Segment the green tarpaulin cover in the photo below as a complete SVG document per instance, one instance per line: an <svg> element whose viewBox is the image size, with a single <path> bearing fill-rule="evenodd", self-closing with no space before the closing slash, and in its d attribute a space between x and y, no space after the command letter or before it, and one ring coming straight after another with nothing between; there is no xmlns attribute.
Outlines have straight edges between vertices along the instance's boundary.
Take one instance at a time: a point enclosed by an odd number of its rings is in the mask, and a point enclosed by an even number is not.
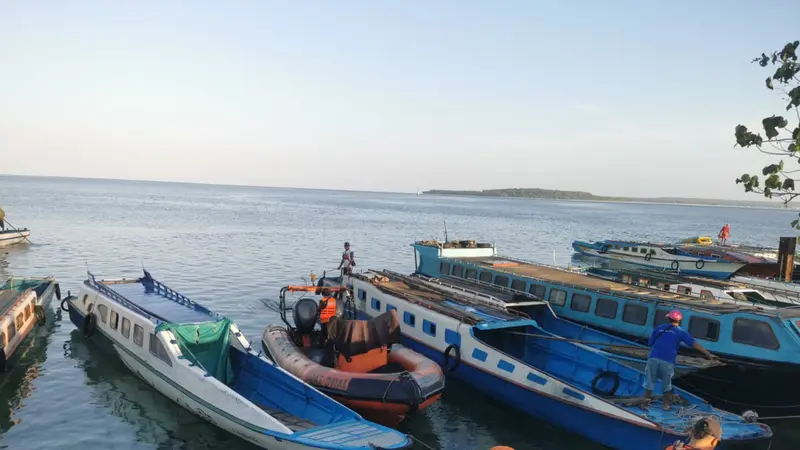
<svg viewBox="0 0 800 450"><path fill-rule="evenodd" d="M178 344L185 358L205 369L207 373L223 383L228 384L232 377L232 372L229 360L230 320L222 319L218 321L190 324L161 323L156 329L157 333L164 330L170 330L177 338Z"/></svg>

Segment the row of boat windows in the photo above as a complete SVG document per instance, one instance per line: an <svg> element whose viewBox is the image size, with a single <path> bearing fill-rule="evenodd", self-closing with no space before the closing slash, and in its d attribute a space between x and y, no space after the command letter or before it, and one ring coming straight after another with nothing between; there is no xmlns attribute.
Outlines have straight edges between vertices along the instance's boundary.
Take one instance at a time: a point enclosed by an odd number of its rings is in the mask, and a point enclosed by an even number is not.
<svg viewBox="0 0 800 450"><path fill-rule="evenodd" d="M122 317L120 328L120 316L115 310L111 310L105 305L101 304L97 306L97 311L103 324L107 324L112 330L119 331L120 335L127 339L131 339L131 322L127 317ZM159 339L152 333L150 333L149 342L149 352L171 367L172 363L168 353ZM133 343L141 348L144 344L144 329L140 325L133 323ZM83 303L85 304L89 294L83 296ZM91 314L93 304L89 304L88 311Z"/></svg>
<svg viewBox="0 0 800 450"><path fill-rule="evenodd" d="M21 329L29 318L34 315L34 307L33 302L31 300L21 313L17 314L14 321L10 323L5 332L0 332L0 348L4 348L17 334L17 330Z"/></svg>
<svg viewBox="0 0 800 450"><path fill-rule="evenodd" d="M631 247L615 245L611 245L610 248L627 252L633 252L635 253L648 254L648 248ZM649 253L652 255L656 255L656 251L653 249L649 249Z"/></svg>
<svg viewBox="0 0 800 450"><path fill-rule="evenodd" d="M734 322L731 337L733 342L751 346L776 350L781 346L770 324L766 322L751 319L737 318ZM456 263L452 267L452 276L475 279L505 287L513 289L530 293L544 300L547 290L547 286L516 279L510 280L506 276L496 275L489 271L481 271L479 275L475 268L466 268ZM689 321L689 332L694 338L716 342L720 339L720 322L716 320L692 316ZM622 312L622 321L636 326L647 326L649 309L645 306L626 302ZM597 298L593 314L598 317L615 320L619 312L619 301L608 298ZM590 314L592 299L589 295L573 293L569 307L572 311ZM553 306L565 306L567 301L567 291L552 288L547 299ZM665 315L670 311L657 309L653 322L654 327L667 322ZM441 262L439 271L443 274L450 274L451 265L446 262Z"/></svg>

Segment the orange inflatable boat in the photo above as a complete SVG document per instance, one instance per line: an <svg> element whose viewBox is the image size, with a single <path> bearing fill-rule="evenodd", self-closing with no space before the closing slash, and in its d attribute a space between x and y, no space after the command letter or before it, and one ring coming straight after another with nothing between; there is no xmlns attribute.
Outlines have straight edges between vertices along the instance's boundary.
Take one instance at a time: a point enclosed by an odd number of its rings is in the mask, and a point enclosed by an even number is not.
<svg viewBox="0 0 800 450"><path fill-rule="evenodd" d="M395 427L408 415L423 409L438 400L445 384L443 372L438 364L416 352L400 345L400 328L394 309L370 320L346 320L334 315L328 320L324 334L314 329L320 315L316 300L304 297L287 309L285 305L285 293L291 291L322 293L319 287L289 286L281 291L281 316L287 326L273 325L267 327L262 338L263 350L281 367L338 401L357 411L367 419ZM295 325L291 326L286 319L286 311L292 311ZM330 298L330 292L325 292L325 298Z"/></svg>

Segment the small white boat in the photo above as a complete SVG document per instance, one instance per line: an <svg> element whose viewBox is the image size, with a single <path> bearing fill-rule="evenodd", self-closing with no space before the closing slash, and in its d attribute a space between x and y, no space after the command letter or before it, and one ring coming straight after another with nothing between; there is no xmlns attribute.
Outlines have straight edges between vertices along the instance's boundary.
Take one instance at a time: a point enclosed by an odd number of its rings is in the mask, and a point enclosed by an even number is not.
<svg viewBox="0 0 800 450"><path fill-rule="evenodd" d="M90 273L78 297L70 297L66 305L72 322L88 337L102 338L101 342L110 343L125 365L156 390L199 417L260 447L275 450L320 449L353 450L402 449L411 448L411 438L399 432L370 422L279 367L272 361L257 353L235 324L156 281L145 270L143 278L129 280L99 281Z"/></svg>
<svg viewBox="0 0 800 450"><path fill-rule="evenodd" d="M4 372L19 345L24 341L37 325L43 325L46 320L46 314L54 294L60 299L60 292L57 282L52 277L42 278L31 278L11 277L0 288L0 372Z"/></svg>
<svg viewBox="0 0 800 450"><path fill-rule="evenodd" d="M30 230L26 229L8 229L4 230L0 230L0 247L4 247L21 243L29 242Z"/></svg>

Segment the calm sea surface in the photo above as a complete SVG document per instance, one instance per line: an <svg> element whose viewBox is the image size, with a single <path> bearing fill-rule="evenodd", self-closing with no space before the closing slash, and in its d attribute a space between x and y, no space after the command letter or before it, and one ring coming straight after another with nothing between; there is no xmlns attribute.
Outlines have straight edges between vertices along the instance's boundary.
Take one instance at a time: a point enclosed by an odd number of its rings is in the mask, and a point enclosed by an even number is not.
<svg viewBox="0 0 800 450"><path fill-rule="evenodd" d="M502 253L548 263L569 264L572 239L626 238L670 241L699 234L713 236L725 222L732 224L732 241L775 246L780 235L793 235L789 224L797 215L791 211L736 208L466 198L135 182L9 177L0 177L0 204L13 225L32 229L31 244L0 251L0 283L8 276L56 276L63 292L77 291L88 270L105 277L138 276L144 266L159 280L236 321L250 339L258 343L263 327L279 319L261 301L276 298L280 287L337 266L345 239L351 242L360 268L385 268L407 273L413 270L412 240L444 238L444 220L451 238L494 241ZM85 341L59 310L56 322L28 341L20 363L1 379L0 397L0 446L13 449L255 449L252 445L205 422L161 396L130 373L116 357ZM485 449L500 444L522 449L593 449L602 447L525 416L455 380L449 380L442 400L403 426L434 449ZM798 422L771 423L777 435L772 448L799 448Z"/></svg>

